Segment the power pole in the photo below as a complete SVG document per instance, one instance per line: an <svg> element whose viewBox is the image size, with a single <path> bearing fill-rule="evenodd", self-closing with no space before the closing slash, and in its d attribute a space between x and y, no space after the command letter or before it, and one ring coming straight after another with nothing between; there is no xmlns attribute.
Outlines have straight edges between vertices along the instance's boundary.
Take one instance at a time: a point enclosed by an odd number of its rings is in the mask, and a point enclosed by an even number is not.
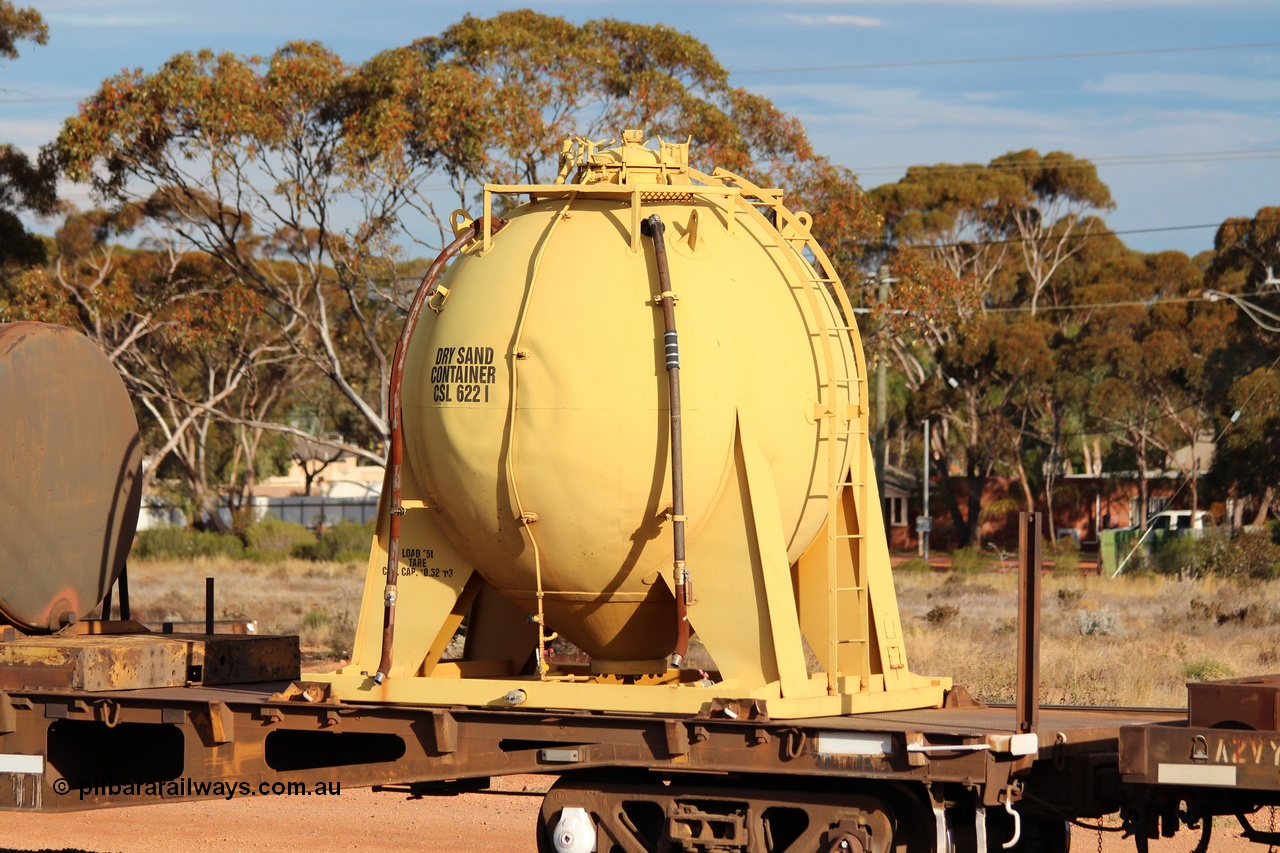
<svg viewBox="0 0 1280 853"><path fill-rule="evenodd" d="M930 444L930 427L929 422L926 418L923 423L924 435L923 460L923 506L921 515L917 520L917 527L920 543L920 554L927 563L929 557L929 538L931 531L931 516L929 508L930 466L931 449Z"/></svg>

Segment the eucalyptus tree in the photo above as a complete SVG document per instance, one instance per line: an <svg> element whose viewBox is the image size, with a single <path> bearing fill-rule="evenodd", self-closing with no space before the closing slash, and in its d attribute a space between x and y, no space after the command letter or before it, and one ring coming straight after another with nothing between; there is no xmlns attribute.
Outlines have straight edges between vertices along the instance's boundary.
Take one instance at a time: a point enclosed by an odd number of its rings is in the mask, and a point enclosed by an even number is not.
<svg viewBox="0 0 1280 853"><path fill-rule="evenodd" d="M948 477L943 490L963 543L976 542L980 536L982 495L988 476L1001 469L1019 480L1028 509L1035 507L1034 485L1044 481L1046 498L1052 507L1053 476L1061 462L1061 435L1065 416L1056 390L1058 328L1036 316L1040 301L1096 222L1083 214L1110 205L1110 197L1090 163L1057 152L1043 157L1033 150L1009 153L986 164L913 166L900 181L873 189L868 195L884 217L883 247L899 280L884 325L889 337L880 346L895 353L911 388L922 391L912 414L940 419L937 444L943 463L963 470L969 508L963 513ZM1047 441L1049 451L1041 461L1051 469L1042 477L1029 470L1024 457L1028 438Z"/></svg>
<svg viewBox="0 0 1280 853"><path fill-rule="evenodd" d="M4 296L5 281L14 270L40 264L46 260L44 243L25 228L18 215L23 210L46 214L54 212L56 205L54 174L49 164L34 162L17 147L9 143L0 142L0 296ZM17 8L8 0L0 0L0 57L12 60L19 57L18 43L28 41L41 46L47 43L48 29L41 15L34 8ZM4 307L0 303L0 322L4 322Z"/></svg>
<svg viewBox="0 0 1280 853"><path fill-rule="evenodd" d="M378 54L361 65L348 65L321 44L294 41L264 58L202 52L177 54L154 72L126 71L107 80L65 124L53 150L65 176L91 183L103 199L119 207L134 205L183 252L203 252L223 274L264 301L293 353L334 387L377 439L387 436L387 385L390 351L411 282L396 274L407 244L431 251L443 242L448 228L440 187L454 194L448 206L473 204L483 182L550 181L562 137L571 132L595 137L635 125L669 137L696 136L699 157L761 180L790 180L815 197L840 199L847 213L825 226L852 242L871 225L852 177L814 154L798 121L782 114L765 99L728 85L728 74L700 41L668 27L600 19L579 25L529 10L481 18L467 16L443 32ZM382 455L375 444L351 449L372 460ZM248 423L252 419L219 409L230 422Z"/></svg>
<svg viewBox="0 0 1280 853"><path fill-rule="evenodd" d="M1206 293L1228 316L1231 325L1222 338L1225 345L1216 351L1209 370L1224 428L1213 465L1213 476L1235 500L1232 522L1237 527L1246 521L1245 504L1253 503L1252 523L1261 524L1276 505L1280 484L1280 400L1280 277L1280 207L1263 207L1253 217L1234 217L1224 222L1217 231L1213 256L1205 275Z"/></svg>
<svg viewBox="0 0 1280 853"><path fill-rule="evenodd" d="M222 483L254 469L260 436L228 430L219 411L238 411L264 420L290 387L299 365L282 333L282 323L269 318L270 306L203 253L179 252L174 244L145 239L141 248L124 248L118 240L132 231L139 219L129 208L114 216L98 210L68 215L53 240L55 257L47 266L26 271L8 307L16 318L57 322L83 331L107 356L120 373L136 404L144 440L144 484L150 489L162 475L178 481L193 507L212 515Z"/></svg>

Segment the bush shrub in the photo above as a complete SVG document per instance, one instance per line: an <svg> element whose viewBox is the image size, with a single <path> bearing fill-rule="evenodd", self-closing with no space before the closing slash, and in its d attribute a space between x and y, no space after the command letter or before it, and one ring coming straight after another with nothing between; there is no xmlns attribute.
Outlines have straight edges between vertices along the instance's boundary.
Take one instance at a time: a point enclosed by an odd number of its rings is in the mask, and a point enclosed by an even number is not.
<svg viewBox="0 0 1280 853"><path fill-rule="evenodd" d="M933 607L925 616L926 621L935 625L940 625L948 623L959 614L959 608L953 605L945 604L941 604Z"/></svg>
<svg viewBox="0 0 1280 853"><path fill-rule="evenodd" d="M1157 571L1166 574L1175 574L1197 577L1213 574L1242 581L1260 581L1273 579L1280 576L1280 545L1273 544L1270 532L1265 530L1246 530L1233 535L1227 528L1210 528L1199 537L1183 536L1171 539L1156 552L1154 560Z"/></svg>
<svg viewBox="0 0 1280 853"><path fill-rule="evenodd" d="M1072 575L1078 573L1080 546L1075 537L1065 536L1054 541L1047 543L1045 550L1051 559L1055 576Z"/></svg>
<svg viewBox="0 0 1280 853"><path fill-rule="evenodd" d="M295 547L315 540L314 533L301 524L283 521L273 516L268 516L245 527L243 535L245 544L257 553L265 555L278 555L278 559L282 559L290 555Z"/></svg>
<svg viewBox="0 0 1280 853"><path fill-rule="evenodd" d="M279 563L290 556L315 561L363 562L367 557L374 530L373 525L363 525L349 521L342 521L323 531L319 537L303 525L269 516L246 527L240 535L196 531L169 526L139 532L132 553L136 559L186 559L221 556L263 563Z"/></svg>
<svg viewBox="0 0 1280 853"><path fill-rule="evenodd" d="M1241 532L1233 538L1224 556L1225 564L1222 574L1255 581L1270 580L1280 575L1280 546L1273 543L1269 531L1261 529Z"/></svg>
<svg viewBox="0 0 1280 853"><path fill-rule="evenodd" d="M1077 612L1077 628L1080 636L1114 636L1120 633L1121 623L1117 615L1105 608L1097 611L1081 610Z"/></svg>
<svg viewBox="0 0 1280 853"><path fill-rule="evenodd" d="M932 571L929 562L920 557L914 557L905 561L896 567L896 570L903 573L926 573Z"/></svg>
<svg viewBox="0 0 1280 853"><path fill-rule="evenodd" d="M1209 543L1204 539L1199 539L1187 536L1181 536L1168 541L1154 556L1154 565L1157 572L1161 574L1201 577L1205 574L1211 561ZM1206 531L1217 539L1216 531Z"/></svg>
<svg viewBox="0 0 1280 853"><path fill-rule="evenodd" d="M974 574L989 570L994 562L991 555L976 547L965 547L952 552L951 559L951 571L962 574Z"/></svg>
<svg viewBox="0 0 1280 853"><path fill-rule="evenodd" d="M1188 662L1184 666L1184 676L1189 681L1207 681L1234 677L1236 674L1232 668L1226 664L1212 659L1202 659Z"/></svg>
<svg viewBox="0 0 1280 853"><path fill-rule="evenodd" d="M299 543L293 547L292 553L295 557L316 561L362 562L367 558L374 531L373 526L344 520L323 531L318 539L313 537L308 541Z"/></svg>
<svg viewBox="0 0 1280 853"><path fill-rule="evenodd" d="M139 559L187 559L223 556L235 558L243 557L244 545L238 537L210 532L197 531L175 526L165 526L138 532L131 555Z"/></svg>
<svg viewBox="0 0 1280 853"><path fill-rule="evenodd" d="M375 532L374 524L362 524L344 520L327 529L322 536L322 541L329 543L335 559L344 561L354 559L361 562L367 559Z"/></svg>
<svg viewBox="0 0 1280 853"><path fill-rule="evenodd" d="M340 658L349 655L354 639L355 628L347 612L334 616L322 609L314 607L304 615L298 632L300 644L310 650L323 650L322 656Z"/></svg>

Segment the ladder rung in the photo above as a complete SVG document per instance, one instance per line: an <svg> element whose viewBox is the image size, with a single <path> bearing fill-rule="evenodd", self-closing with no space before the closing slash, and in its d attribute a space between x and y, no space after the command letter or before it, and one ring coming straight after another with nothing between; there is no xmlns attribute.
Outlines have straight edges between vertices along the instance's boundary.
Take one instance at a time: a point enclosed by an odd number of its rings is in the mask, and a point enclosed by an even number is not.
<svg viewBox="0 0 1280 853"><path fill-rule="evenodd" d="M860 539L864 538L864 534L831 534L830 538L835 539Z"/></svg>
<svg viewBox="0 0 1280 853"><path fill-rule="evenodd" d="M863 586L855 586L853 587L839 587L834 590L836 592L863 592L866 588Z"/></svg>
<svg viewBox="0 0 1280 853"><path fill-rule="evenodd" d="M842 488L857 487L866 485L866 481L842 481L832 485L836 488Z"/></svg>
<svg viewBox="0 0 1280 853"><path fill-rule="evenodd" d="M867 638L857 638L853 639L836 640L835 645L844 645L863 644L867 642Z"/></svg>

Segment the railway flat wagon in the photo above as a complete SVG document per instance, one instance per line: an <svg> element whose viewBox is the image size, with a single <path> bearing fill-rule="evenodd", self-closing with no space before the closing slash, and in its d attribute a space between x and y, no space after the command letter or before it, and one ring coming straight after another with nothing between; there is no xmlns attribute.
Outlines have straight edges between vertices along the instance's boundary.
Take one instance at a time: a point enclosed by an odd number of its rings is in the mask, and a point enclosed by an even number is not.
<svg viewBox="0 0 1280 853"><path fill-rule="evenodd" d="M532 831L542 851L905 851L1066 850L1070 822L1119 812L1137 842L1224 814L1247 815L1276 800L1280 721L1271 680L1195 687L1187 711L1038 707L1039 517L1023 518L1017 704L986 707L947 678L914 673L908 662L871 458L865 359L847 294L812 232L813 218L740 175L692 168L689 147L626 131L616 147L567 139L554 184L485 187L481 215L453 214L455 238L429 270L413 302L393 361L389 461L351 663L332 673L301 674L297 638L214 633L211 613L204 633L152 632L130 618L125 560L137 518L139 438L127 395L105 357L72 331L36 324L0 325L0 471L9 508L0 523L0 809L71 810L342 784L425 794L472 789L503 773L556 774ZM463 652L445 656L465 624Z"/></svg>

